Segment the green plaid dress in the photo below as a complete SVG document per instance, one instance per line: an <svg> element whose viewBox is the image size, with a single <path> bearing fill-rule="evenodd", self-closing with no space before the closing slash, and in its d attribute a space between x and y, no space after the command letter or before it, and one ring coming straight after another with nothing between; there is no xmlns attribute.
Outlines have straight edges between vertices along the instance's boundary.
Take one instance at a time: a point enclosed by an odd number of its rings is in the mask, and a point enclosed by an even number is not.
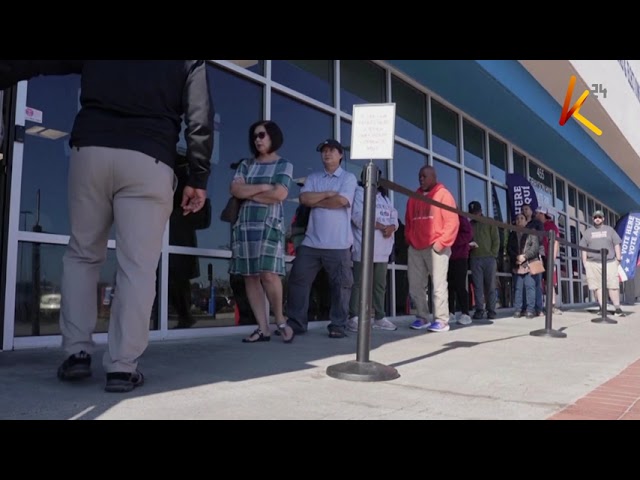
<svg viewBox="0 0 640 480"><path fill-rule="evenodd" d="M264 204L250 200L246 200L242 203L237 222L233 225L232 234L232 257L229 273L247 276L267 272L275 273L281 276L285 276L285 228L283 206L281 202L273 204ZM289 190L293 174L293 164L281 157L278 161L267 163L260 163L253 159L243 161L236 171L235 177L242 177L246 184L279 184Z"/></svg>

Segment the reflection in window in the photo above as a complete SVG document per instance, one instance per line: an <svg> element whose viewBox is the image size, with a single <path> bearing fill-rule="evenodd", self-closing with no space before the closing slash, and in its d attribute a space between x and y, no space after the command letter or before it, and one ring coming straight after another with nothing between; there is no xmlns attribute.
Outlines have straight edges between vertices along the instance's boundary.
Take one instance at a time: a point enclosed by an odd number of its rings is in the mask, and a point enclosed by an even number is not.
<svg viewBox="0 0 640 480"><path fill-rule="evenodd" d="M264 75L264 60L231 60L229 61L237 65L250 71L260 75Z"/></svg>
<svg viewBox="0 0 640 480"><path fill-rule="evenodd" d="M330 105L334 105L333 96L334 60L272 60L272 76L273 80L326 104Z"/></svg>
<svg viewBox="0 0 640 480"><path fill-rule="evenodd" d="M453 111L431 98L432 148L434 152L443 156L448 159L458 162L460 161L458 153L459 142L458 115Z"/></svg>
<svg viewBox="0 0 640 480"><path fill-rule="evenodd" d="M19 228L22 230L61 234L69 234L67 191L67 177L70 152L69 137L79 106L80 76L76 75L37 77L29 81L27 93L27 106L42 113L40 123L26 119L26 132L24 146ZM112 232L109 238L115 238Z"/></svg>
<svg viewBox="0 0 640 480"><path fill-rule="evenodd" d="M193 328L232 326L238 324L255 324L255 318L251 312L244 288L244 279L240 276L229 276L228 271L229 260L177 254L169 254L168 294L168 328ZM235 312L236 302L240 310L237 324Z"/></svg>
<svg viewBox="0 0 640 480"><path fill-rule="evenodd" d="M490 135L489 141L491 173L490 173L492 178L502 183L506 183L507 161L507 148L506 144Z"/></svg>
<svg viewBox="0 0 640 480"><path fill-rule="evenodd" d="M396 105L396 120L395 127L396 135L412 142L420 146L427 146L426 121L426 95L394 76L392 78L392 100Z"/></svg>
<svg viewBox="0 0 640 480"><path fill-rule="evenodd" d="M563 180L556 178L556 183L555 204L555 208L559 211L565 211L565 194L564 187L565 185Z"/></svg>
<svg viewBox="0 0 640 480"><path fill-rule="evenodd" d="M486 190L487 188L486 181L483 180L473 175L466 173L465 176L465 196L467 205L473 201L478 201L482 206L482 212L486 215L488 211L486 202L487 194Z"/></svg>
<svg viewBox="0 0 640 480"><path fill-rule="evenodd" d="M394 183L401 185L410 190L414 191L419 188L419 170L427 164L426 156L406 147L396 143L395 148L395 157L393 161ZM407 196L399 193L395 193L394 200L394 205L398 212L400 221L404 224L405 219L406 205L408 198Z"/></svg>
<svg viewBox="0 0 640 480"><path fill-rule="evenodd" d="M293 163L293 177L295 182L303 181L309 173L323 170L320 153L316 152L317 145L327 138L333 138L333 116L299 102L287 96L274 92L272 96L272 110L271 117L282 129L284 137L284 142L279 154ZM299 186L292 182L288 197L284 203L285 224L289 225L298 206Z"/></svg>
<svg viewBox="0 0 640 480"><path fill-rule="evenodd" d="M229 189L234 173L231 164L251 155L248 144L248 129L251 124L263 117L262 108L263 88L259 85L220 68L207 65L210 80L212 101L215 106L216 118L215 146L212 161L212 166L207 189L208 195L211 199L212 211L212 225L207 229L197 231L197 247L204 248L230 250L230 225L220 221L219 216L229 197Z"/></svg>
<svg viewBox="0 0 640 480"><path fill-rule="evenodd" d="M588 218L592 218L595 210L594 209L594 202L592 198L588 198L587 203L587 212ZM607 220L607 218L605 215L605 220Z"/></svg>
<svg viewBox="0 0 640 480"><path fill-rule="evenodd" d="M526 178L527 177L526 168L526 157L522 154L514 150L513 153L513 172L519 174Z"/></svg>
<svg viewBox="0 0 640 480"><path fill-rule="evenodd" d="M340 126L340 133L341 143L345 148L345 153L343 159L343 167L348 171L354 174L358 180L361 178L361 173L363 169L368 163L368 161L362 160L351 160L349 156L352 130L350 122L342 120ZM374 160L374 164L380 169L380 173L383 178L388 178L388 160Z"/></svg>
<svg viewBox="0 0 640 480"><path fill-rule="evenodd" d="M574 244L578 244L580 240L578 233L577 224L575 220L570 220L570 229L569 233L570 237L570 243ZM575 248L570 248L570 253L571 257L578 257L578 250Z"/></svg>
<svg viewBox="0 0 640 480"><path fill-rule="evenodd" d="M433 159L433 165L436 171L438 182L442 183L450 192L454 198L458 209L461 205L460 171L460 170L440 161Z"/></svg>
<svg viewBox="0 0 640 480"><path fill-rule="evenodd" d="M576 303L580 303L582 295L581 294L582 286L580 282L573 282L573 301Z"/></svg>
<svg viewBox="0 0 640 480"><path fill-rule="evenodd" d="M350 114L352 114L353 105L365 103L382 103L386 102L386 79L385 70L369 61L363 60L340 60L341 110Z"/></svg>
<svg viewBox="0 0 640 480"><path fill-rule="evenodd" d="M465 166L473 169L481 173L486 173L485 156L485 131L465 119L463 123L463 134L464 158Z"/></svg>
<svg viewBox="0 0 640 480"><path fill-rule="evenodd" d="M18 253L16 278L15 333L16 337L31 336L60 335L59 320L61 301L62 258L67 247L62 245L40 244L20 242L18 246ZM113 296L116 292L116 256L114 250L108 250L106 260L100 272L96 288L97 320L95 333L107 333Z"/></svg>

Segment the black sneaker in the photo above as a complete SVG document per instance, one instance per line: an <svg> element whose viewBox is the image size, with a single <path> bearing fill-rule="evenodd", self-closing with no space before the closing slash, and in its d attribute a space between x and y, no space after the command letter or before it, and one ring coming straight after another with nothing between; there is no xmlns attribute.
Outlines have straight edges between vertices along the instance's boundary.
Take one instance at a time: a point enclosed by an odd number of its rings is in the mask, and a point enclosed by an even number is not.
<svg viewBox="0 0 640 480"><path fill-rule="evenodd" d="M487 318L490 320L496 319L497 317L497 316L496 312L488 312L487 314Z"/></svg>
<svg viewBox="0 0 640 480"><path fill-rule="evenodd" d="M82 350L80 353L70 355L62 364L58 369L57 375L59 379L65 381L79 380L91 376L91 355Z"/></svg>
<svg viewBox="0 0 640 480"><path fill-rule="evenodd" d="M621 317L625 317L626 315L621 309L620 307L619 307L615 309L615 315L617 315Z"/></svg>
<svg viewBox="0 0 640 480"><path fill-rule="evenodd" d="M120 393L132 391L136 387L142 386L144 383L144 378L141 372L137 371L133 373L127 372L114 372L106 374L106 382L105 391L110 392L118 392Z"/></svg>
<svg viewBox="0 0 640 480"><path fill-rule="evenodd" d="M476 320L482 320L484 316L484 311L482 310L476 310L473 316L473 319Z"/></svg>

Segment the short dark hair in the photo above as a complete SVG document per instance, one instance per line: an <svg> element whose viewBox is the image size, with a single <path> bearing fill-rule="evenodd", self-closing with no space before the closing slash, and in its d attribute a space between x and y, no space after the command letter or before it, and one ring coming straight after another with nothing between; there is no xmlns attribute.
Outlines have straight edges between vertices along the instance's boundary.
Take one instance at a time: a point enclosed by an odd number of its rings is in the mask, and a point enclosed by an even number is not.
<svg viewBox="0 0 640 480"><path fill-rule="evenodd" d="M253 135L256 128L262 125L265 129L271 140L271 147L268 153L272 153L280 149L284 140L283 134L279 126L275 122L268 120L262 120L254 123L249 127L248 136L250 150L256 158L259 152L256 149Z"/></svg>

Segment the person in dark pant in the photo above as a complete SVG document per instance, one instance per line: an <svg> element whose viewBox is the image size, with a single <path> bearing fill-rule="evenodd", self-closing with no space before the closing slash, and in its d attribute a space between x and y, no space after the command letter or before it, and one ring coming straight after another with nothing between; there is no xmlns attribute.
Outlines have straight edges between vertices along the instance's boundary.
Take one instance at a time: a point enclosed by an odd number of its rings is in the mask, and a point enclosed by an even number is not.
<svg viewBox="0 0 640 480"><path fill-rule="evenodd" d="M472 220L471 222L474 240L470 254L470 264L475 295L475 312L473 319L479 320L483 318L486 309L487 319L496 319L496 286L497 258L500 245L498 227L489 224ZM477 215L483 215L481 204L477 200L469 203L469 213Z"/></svg>
<svg viewBox="0 0 640 480"><path fill-rule="evenodd" d="M470 244L473 238L473 233L470 222L466 217L459 215L459 219L460 225L456 239L452 247L447 279L448 283L450 322L451 324L456 323L455 315L456 309L456 299L461 314L456 322L462 325L468 325L472 323L469 313L469 300L467 288L467 277L469 258Z"/></svg>
<svg viewBox="0 0 640 480"><path fill-rule="evenodd" d="M37 74L81 73L81 109L76 117L70 139L72 149L68 177L68 199L71 230L70 241L63 259L62 298L60 324L64 348L69 356L57 370L60 380L77 380L91 376L91 354L95 348L92 336L97 318L97 284L101 267L106 258L108 237L111 226L115 225L117 265L116 281L117 289L112 305L108 336L108 347L103 357L103 366L107 376L105 390L111 392L127 392L143 384L143 376L138 370L138 361L148 346L150 316L155 294L156 270L161 251L163 233L172 211L175 184L174 165L182 118L186 125L185 135L190 172L182 197L183 216L195 213L204 207L213 145L213 112L204 60L87 60L83 61L62 61L54 68L49 64L21 70L29 75L21 80Z"/></svg>
<svg viewBox="0 0 640 480"><path fill-rule="evenodd" d="M299 198L301 204L311 207L309 222L302 245L298 246L288 281L287 312L289 326L298 334L306 333L308 326L308 308L310 287L319 270L324 267L330 279L331 297L330 323L328 327L330 338L344 338L353 277L350 252L353 242L353 236L351 226L351 213L357 182L356 176L340 167L343 157L344 147L334 139L328 139L317 146L324 167L322 172L314 172L307 177Z"/></svg>

